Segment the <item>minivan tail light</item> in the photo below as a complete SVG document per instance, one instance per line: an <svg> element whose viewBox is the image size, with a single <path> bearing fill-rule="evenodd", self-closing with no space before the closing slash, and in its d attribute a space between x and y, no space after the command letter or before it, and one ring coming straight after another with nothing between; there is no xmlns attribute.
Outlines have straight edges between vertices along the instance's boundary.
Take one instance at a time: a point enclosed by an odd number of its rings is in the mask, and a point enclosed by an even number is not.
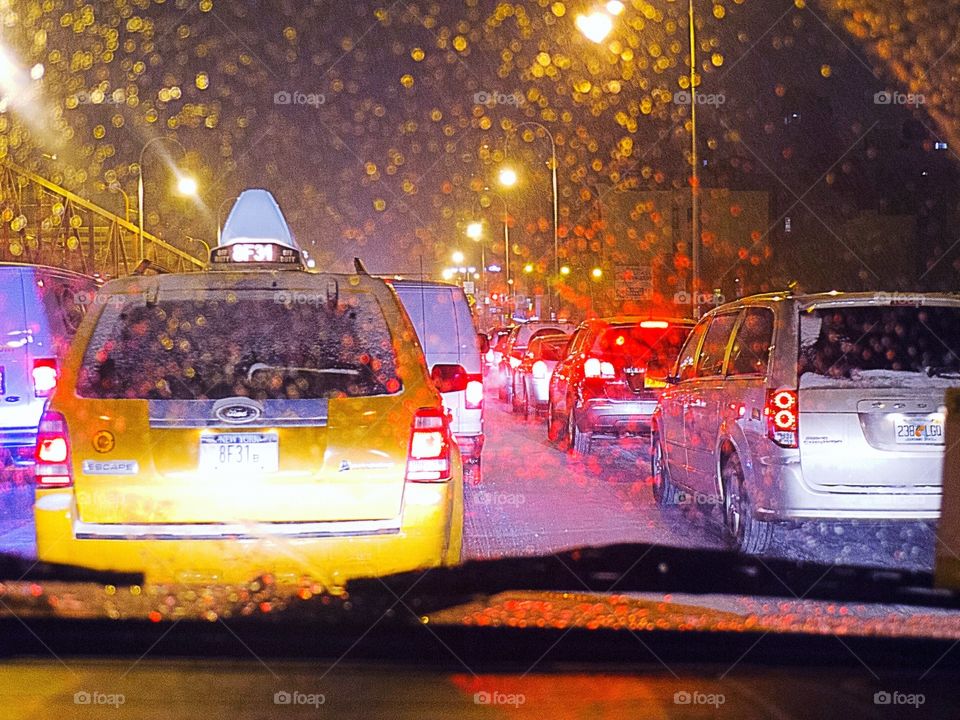
<svg viewBox="0 0 960 720"><path fill-rule="evenodd" d="M482 407L483 395L483 384L481 376L477 375L468 380L465 392L465 409L478 409Z"/></svg>
<svg viewBox="0 0 960 720"><path fill-rule="evenodd" d="M540 359L533 364L532 369L532 374L534 378L539 379L545 379L548 375L548 368L545 362Z"/></svg>
<svg viewBox="0 0 960 720"><path fill-rule="evenodd" d="M409 447L405 480L413 482L445 482L451 478L452 456L452 443L448 420L444 410L435 408L419 408L415 414Z"/></svg>
<svg viewBox="0 0 960 720"><path fill-rule="evenodd" d="M35 454L35 479L38 487L67 487L72 485L72 473L70 463L70 449L69 436L66 421L62 413L47 411L42 415L38 430Z"/></svg>
<svg viewBox="0 0 960 720"><path fill-rule="evenodd" d="M583 369L585 377L590 378L614 378L616 373L613 364L607 361L601 361L597 358L592 357L585 360Z"/></svg>
<svg viewBox="0 0 960 720"><path fill-rule="evenodd" d="M782 390L768 390L766 410L768 437L782 447L791 448L798 448L798 422L799 412L797 391L786 389Z"/></svg>
<svg viewBox="0 0 960 720"><path fill-rule="evenodd" d="M58 376L57 363L55 358L43 358L33 360L32 375L35 393L36 397L45 397L50 395L56 387Z"/></svg>

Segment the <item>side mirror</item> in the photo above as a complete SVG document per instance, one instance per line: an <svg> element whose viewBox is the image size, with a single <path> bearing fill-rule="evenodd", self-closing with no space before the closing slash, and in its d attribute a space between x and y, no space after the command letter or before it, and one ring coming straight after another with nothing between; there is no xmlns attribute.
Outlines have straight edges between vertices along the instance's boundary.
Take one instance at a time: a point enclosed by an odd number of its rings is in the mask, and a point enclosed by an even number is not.
<svg viewBox="0 0 960 720"><path fill-rule="evenodd" d="M663 379L665 383L670 385L677 384L680 380L679 376L667 374Z"/></svg>
<svg viewBox="0 0 960 720"><path fill-rule="evenodd" d="M465 390L469 379L468 373L461 365L445 364L435 364L431 371L431 379L441 393L454 392Z"/></svg>
<svg viewBox="0 0 960 720"><path fill-rule="evenodd" d="M478 333L478 340L480 352L481 354L485 354L489 351L490 347L490 340L488 336L484 333Z"/></svg>

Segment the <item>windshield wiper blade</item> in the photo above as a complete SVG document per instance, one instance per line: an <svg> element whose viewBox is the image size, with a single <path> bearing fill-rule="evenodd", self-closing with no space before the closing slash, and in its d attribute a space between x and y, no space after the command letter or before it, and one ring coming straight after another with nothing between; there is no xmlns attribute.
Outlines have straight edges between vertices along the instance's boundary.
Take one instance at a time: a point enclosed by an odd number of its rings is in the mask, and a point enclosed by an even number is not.
<svg viewBox="0 0 960 720"><path fill-rule="evenodd" d="M924 368L924 370L928 377L938 377L950 379L960 379L960 369L953 368L948 366L928 366Z"/></svg>

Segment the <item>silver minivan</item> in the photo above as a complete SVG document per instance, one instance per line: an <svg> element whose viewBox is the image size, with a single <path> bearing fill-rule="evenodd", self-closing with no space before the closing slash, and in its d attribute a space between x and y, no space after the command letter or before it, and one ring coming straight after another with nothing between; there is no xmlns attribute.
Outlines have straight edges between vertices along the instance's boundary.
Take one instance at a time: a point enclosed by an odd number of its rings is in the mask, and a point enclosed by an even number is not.
<svg viewBox="0 0 960 720"><path fill-rule="evenodd" d="M61 361L65 354L88 305L96 300L97 282L94 278L55 268L13 263L0 263L0 456L0 464L8 462L18 465L32 465L39 421L45 405L57 384Z"/></svg>
<svg viewBox="0 0 960 720"><path fill-rule="evenodd" d="M795 296L785 293L754 296L716 308L699 321L681 351L654 416L652 432L653 495L661 506L690 501L722 507L725 530L737 547L752 554L765 551L783 521L819 520L934 521L939 517L944 439L944 397L946 388L960 385L960 298L944 294L864 293L828 293Z"/></svg>
<svg viewBox="0 0 960 720"><path fill-rule="evenodd" d="M479 466L484 441L483 422L483 397L484 393L480 341L466 296L459 286L445 283L408 280L388 280L398 295L417 332L431 376L441 392L445 406L452 414L451 427L465 461Z"/></svg>

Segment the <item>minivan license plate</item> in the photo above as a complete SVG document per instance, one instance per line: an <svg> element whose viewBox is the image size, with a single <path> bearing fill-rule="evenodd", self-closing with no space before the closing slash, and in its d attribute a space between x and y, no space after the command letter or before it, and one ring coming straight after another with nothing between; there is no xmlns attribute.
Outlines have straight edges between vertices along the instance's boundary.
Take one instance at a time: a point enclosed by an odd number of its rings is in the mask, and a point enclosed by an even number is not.
<svg viewBox="0 0 960 720"><path fill-rule="evenodd" d="M906 418L895 423L895 439L897 444L930 445L944 445L944 422L942 418L921 416L916 418Z"/></svg>
<svg viewBox="0 0 960 720"><path fill-rule="evenodd" d="M199 464L200 470L213 473L232 472L254 472L263 473L276 472L278 468L278 435L271 433L221 433L201 436Z"/></svg>

